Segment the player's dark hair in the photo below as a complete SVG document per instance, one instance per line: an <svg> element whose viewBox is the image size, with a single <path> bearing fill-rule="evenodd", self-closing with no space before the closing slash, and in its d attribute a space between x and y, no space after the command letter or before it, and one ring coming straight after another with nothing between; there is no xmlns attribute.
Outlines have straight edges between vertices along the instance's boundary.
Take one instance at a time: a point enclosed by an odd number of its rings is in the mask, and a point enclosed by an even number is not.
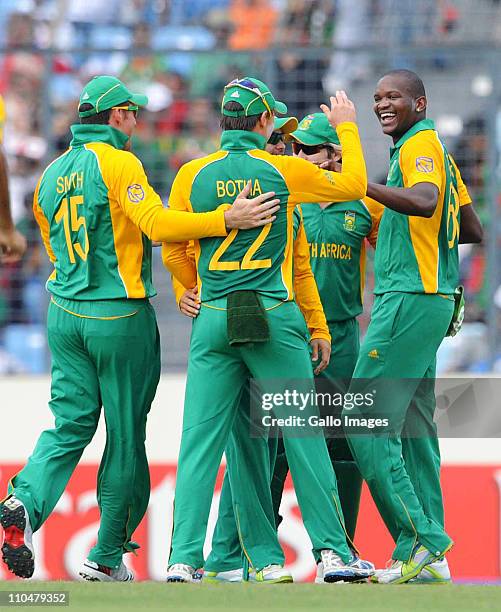
<svg viewBox="0 0 501 612"><path fill-rule="evenodd" d="M327 144L325 144L324 147L326 149L327 153L328 159L332 159L334 155L335 151L335 150L331 145Z"/></svg>
<svg viewBox="0 0 501 612"><path fill-rule="evenodd" d="M407 93L415 99L419 97L426 97L425 88L423 82L419 76L414 72L410 70L406 69L396 69L388 72L383 76L391 76L402 77L405 82L405 86Z"/></svg>
<svg viewBox="0 0 501 612"><path fill-rule="evenodd" d="M87 117L80 117L80 123L83 124L106 125L109 124L109 120L111 115L111 109L108 109ZM83 112L91 110L94 107L88 103L84 103L79 106L78 111ZM129 104L128 100L122 103L116 105L118 106L125 106Z"/></svg>
<svg viewBox="0 0 501 612"><path fill-rule="evenodd" d="M261 113L260 114L247 116L234 117L223 115L221 117L220 126L222 130L239 130L252 131L257 124ZM224 105L224 109L231 111L241 111L243 108L241 104L235 101L229 101Z"/></svg>

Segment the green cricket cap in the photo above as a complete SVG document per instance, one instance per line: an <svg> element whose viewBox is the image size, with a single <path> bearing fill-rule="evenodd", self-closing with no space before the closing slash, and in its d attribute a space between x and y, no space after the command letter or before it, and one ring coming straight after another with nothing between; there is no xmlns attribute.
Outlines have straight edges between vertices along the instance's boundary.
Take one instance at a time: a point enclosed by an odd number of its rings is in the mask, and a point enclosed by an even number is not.
<svg viewBox="0 0 501 612"><path fill-rule="evenodd" d="M112 76L103 75L95 77L84 86L79 101L79 106L86 103L91 104L93 108L79 113L79 117L88 117L109 109L128 101L132 104L138 106L144 106L148 104L148 99L146 95L133 93L126 87L124 83L117 78Z"/></svg>
<svg viewBox="0 0 501 612"><path fill-rule="evenodd" d="M267 85L263 82L253 77L245 77L241 79L235 79L225 86L221 107L222 115L234 117L258 115L266 111L270 112L275 111L281 114L287 113L287 106L282 102L275 99ZM242 106L242 110L231 111L225 110L224 107L230 101L237 102Z"/></svg>
<svg viewBox="0 0 501 612"><path fill-rule="evenodd" d="M288 140L294 141L311 146L329 143L337 145L341 145L335 129L330 124L326 116L323 112L306 115L300 122L297 129L289 135Z"/></svg>
<svg viewBox="0 0 501 612"><path fill-rule="evenodd" d="M295 131L298 127L298 121L296 117L283 117L281 118L275 117L274 122L274 132L280 132L283 134L289 134Z"/></svg>

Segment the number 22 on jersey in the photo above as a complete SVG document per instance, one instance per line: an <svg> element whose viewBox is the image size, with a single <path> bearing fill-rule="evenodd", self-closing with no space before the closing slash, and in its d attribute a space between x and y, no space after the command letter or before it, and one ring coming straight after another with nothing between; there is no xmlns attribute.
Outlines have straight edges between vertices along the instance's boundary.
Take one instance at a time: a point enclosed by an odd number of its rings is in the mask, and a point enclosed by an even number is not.
<svg viewBox="0 0 501 612"><path fill-rule="evenodd" d="M209 270L225 271L244 270L270 268L272 264L271 259L256 260L252 258L263 243L270 232L271 226L271 222L263 227L261 231L254 241L248 249L241 261L220 261L220 259L235 239L238 233L239 229L233 229L228 235L217 249L211 259L209 265Z"/></svg>

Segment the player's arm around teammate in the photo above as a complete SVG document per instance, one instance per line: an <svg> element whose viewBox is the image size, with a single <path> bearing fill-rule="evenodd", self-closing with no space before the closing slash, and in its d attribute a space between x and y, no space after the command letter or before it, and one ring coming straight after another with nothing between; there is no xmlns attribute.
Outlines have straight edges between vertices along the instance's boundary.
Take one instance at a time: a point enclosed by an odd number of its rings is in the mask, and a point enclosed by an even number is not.
<svg viewBox="0 0 501 612"><path fill-rule="evenodd" d="M139 107L147 104L147 97L132 93L115 77L99 76L88 83L82 92L79 107L80 124L72 126L73 139L69 149L46 168L35 190L33 210L54 270L46 285L51 294L48 316L48 340L52 358L51 408L56 420L55 428L42 433L26 466L10 481L8 497L0 507L0 520L4 530L3 557L11 571L21 577L30 577L34 570L34 552L30 536L44 523L59 499L83 451L95 433L102 406L106 415L107 443L98 479L98 500L101 516L98 540L80 572L84 578L107 581L133 579L121 560L123 554L138 547L130 539L146 510L149 497L149 474L144 445L146 420L160 376L159 338L154 311L148 299L155 294L151 276L151 239L184 239L227 235L229 229L255 227L268 223L278 208L265 194L251 200L242 198L230 209L196 215L165 210L159 197L150 186L139 159L127 150Z"/></svg>
<svg viewBox="0 0 501 612"><path fill-rule="evenodd" d="M324 171L303 160L285 160L262 150L273 129L273 109L277 104L267 86L253 77L230 82L225 89L222 104L222 146L219 152L184 165L176 178L180 200L184 199L185 210L212 210L225 204L237 185L251 178L255 191L273 190L282 201L276 220L262 231L251 234L233 233L227 240L211 239L195 242L195 255L202 309L193 326L186 393L183 433L177 475L173 533L168 580L192 581L194 569L202 564L206 521L218 466L228 439L240 394L249 374L260 381L272 377L284 381L294 379L311 391L313 384L311 362L299 312L292 300L292 216L297 200L319 198L340 201L365 194L366 174L353 106L341 92L331 102L330 115L351 150L351 160L339 175ZM285 445L302 514L313 544L315 559L325 558L324 580L333 582L347 575L353 578L370 575L371 567L354 556L348 545L338 504L336 483L322 433L308 437L286 437ZM253 549L245 547L254 567L261 569L280 557L275 530L249 520L240 526L253 542ZM266 466L256 461L253 469L228 460L233 496L241 518L252 516L253 510L249 505L249 493L258 475L266 472ZM228 324L236 312L236 302L242 297L242 290L248 303L261 300L270 333L262 335L262 315L252 317L245 338ZM239 422L241 435L234 437L235 446L248 433ZM186 257L186 249L178 247L180 258ZM231 463L239 475L231 478ZM268 481L265 488L272 504ZM268 517L273 514L266 501ZM250 346L248 337L257 338Z"/></svg>
<svg viewBox="0 0 501 612"><path fill-rule="evenodd" d="M333 126L337 128L343 148L345 161L341 174L321 169L303 160L275 154L273 158L276 168L284 175L288 192L287 206L292 209L301 202L329 200L333 202L339 202L347 199L364 197L367 187L367 178L366 167L356 121L356 113L354 105L343 90L330 98L330 106L322 105L322 109ZM185 211L193 211L189 191L200 170L207 162L204 158L184 165L177 174L172 187L170 205L172 210ZM178 277L179 281L186 286L198 284L193 282L194 267L187 258L186 243L177 242L163 244L162 255L164 264L173 275ZM255 149L252 154L258 159L266 158L268 152ZM214 163L223 157L221 151L211 156L209 163ZM266 123L265 112L258 122L264 127ZM189 279L190 270L193 278ZM198 252L195 244L195 253Z"/></svg>
<svg viewBox="0 0 501 612"><path fill-rule="evenodd" d="M329 364L331 349L331 338L310 264L309 251L300 211L296 210L295 215L294 268L294 288L295 298L304 318L310 334L310 345L312 349L312 360L315 364L315 373L319 375ZM207 582L237 582L243 579L242 563L243 553L237 525L232 507L231 486L226 472L223 482L218 513L218 519L213 533L211 551L205 563L203 579ZM181 312L192 319L199 315L200 307L197 288L187 289L173 275L172 283L176 301ZM270 453L270 466L272 475L277 457L277 439L256 438L252 441L254 446L260 445L262 453ZM266 581L284 582L291 576L284 570L277 567L262 573ZM243 411L246 415L250 409L249 391L247 387L239 402L244 405ZM189 259L194 260L193 250L190 243L187 253ZM253 506L258 507L261 499L257 495ZM249 575L255 581L255 571ZM266 516L263 511L262 517Z"/></svg>

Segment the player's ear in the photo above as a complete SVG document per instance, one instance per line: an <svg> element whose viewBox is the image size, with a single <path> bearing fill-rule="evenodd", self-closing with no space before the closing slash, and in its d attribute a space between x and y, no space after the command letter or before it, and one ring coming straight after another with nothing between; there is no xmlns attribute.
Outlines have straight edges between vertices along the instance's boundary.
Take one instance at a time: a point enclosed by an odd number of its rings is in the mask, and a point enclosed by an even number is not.
<svg viewBox="0 0 501 612"><path fill-rule="evenodd" d="M416 112L422 112L426 110L427 105L427 101L426 97L422 96L418 98L417 97L416 103L416 107L415 105Z"/></svg>
<svg viewBox="0 0 501 612"><path fill-rule="evenodd" d="M267 125L269 121L270 115L268 111L264 111L260 116L258 122L260 126L260 127L265 128Z"/></svg>
<svg viewBox="0 0 501 612"><path fill-rule="evenodd" d="M113 126L114 127L120 126L122 122L122 119L121 110L117 109L111 109L109 121L109 125Z"/></svg>

